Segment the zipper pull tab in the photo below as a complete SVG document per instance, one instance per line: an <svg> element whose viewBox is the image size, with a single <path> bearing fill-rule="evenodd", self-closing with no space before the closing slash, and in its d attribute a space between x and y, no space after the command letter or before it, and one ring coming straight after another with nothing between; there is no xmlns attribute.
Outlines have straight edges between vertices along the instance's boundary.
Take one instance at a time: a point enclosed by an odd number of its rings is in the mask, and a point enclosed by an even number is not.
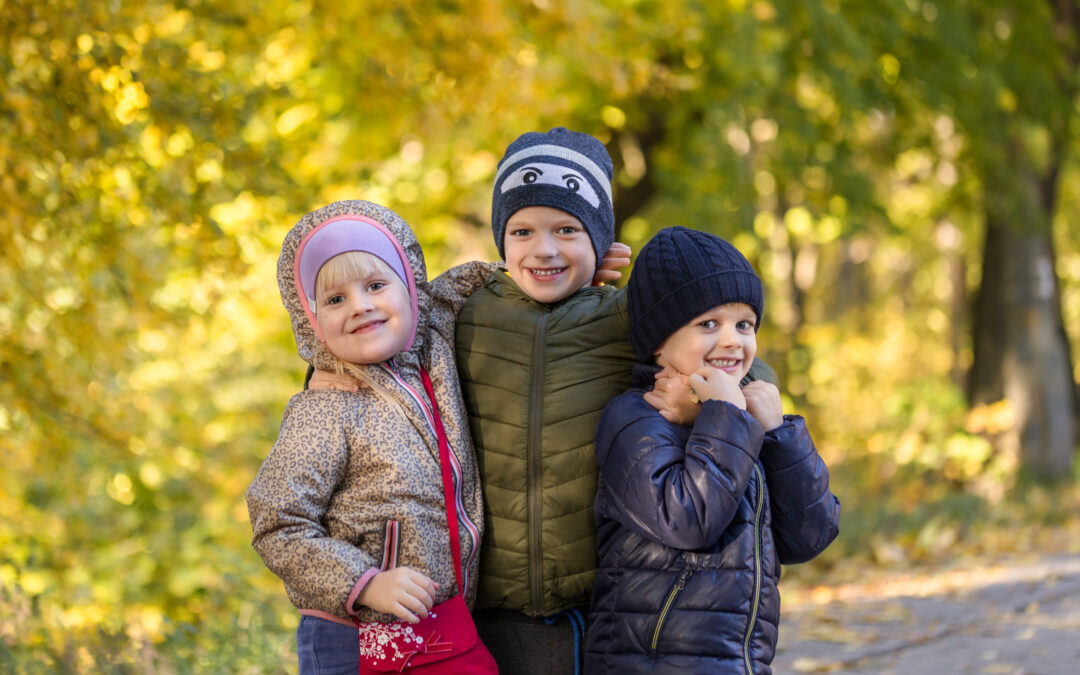
<svg viewBox="0 0 1080 675"><path fill-rule="evenodd" d="M677 579L675 587L678 590L682 590L685 586L692 571L688 568L682 571Z"/></svg>

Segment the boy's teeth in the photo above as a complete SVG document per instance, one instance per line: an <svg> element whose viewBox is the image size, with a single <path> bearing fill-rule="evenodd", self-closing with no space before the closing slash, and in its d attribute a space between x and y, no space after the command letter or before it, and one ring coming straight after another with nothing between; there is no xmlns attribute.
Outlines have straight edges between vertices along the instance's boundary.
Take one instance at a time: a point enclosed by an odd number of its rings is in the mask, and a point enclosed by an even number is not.
<svg viewBox="0 0 1080 675"><path fill-rule="evenodd" d="M728 367L736 365L738 361L734 359L718 359L716 360L710 360L709 363L711 366L719 368Z"/></svg>
<svg viewBox="0 0 1080 675"><path fill-rule="evenodd" d="M532 271L534 275L541 276L551 276L557 274L563 270L559 269L555 269L545 270L533 269Z"/></svg>

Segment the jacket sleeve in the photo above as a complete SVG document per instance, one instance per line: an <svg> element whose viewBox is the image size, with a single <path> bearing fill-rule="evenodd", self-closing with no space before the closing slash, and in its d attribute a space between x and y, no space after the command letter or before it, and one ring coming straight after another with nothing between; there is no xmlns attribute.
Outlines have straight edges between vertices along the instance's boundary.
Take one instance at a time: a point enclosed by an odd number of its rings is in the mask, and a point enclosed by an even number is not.
<svg viewBox="0 0 1080 675"><path fill-rule="evenodd" d="M727 402L709 401L705 402L688 438L680 428L668 422L634 391L614 399L605 411L598 428L596 448L601 475L601 497L597 502L597 516L615 520L644 537L674 548L692 550L713 545L731 523L752 474L762 440L762 428L752 417Z"/></svg>
<svg viewBox="0 0 1080 675"><path fill-rule="evenodd" d="M327 396L338 396L341 392L304 392L293 397L286 408L278 438L247 492L247 503L253 531L253 546L270 570L284 581L292 601L301 609L313 609L340 616L354 613L349 601L370 576L365 574L379 565L372 557L346 541L331 537L322 522L329 502L347 466L349 451L338 406L325 406Z"/></svg>
<svg viewBox="0 0 1080 675"><path fill-rule="evenodd" d="M500 263L489 262L471 261L456 266L444 272L429 283L429 290L436 307L448 310L456 317L470 296L482 287L490 274L498 268Z"/></svg>
<svg viewBox="0 0 1080 675"><path fill-rule="evenodd" d="M766 433L763 443L761 453L771 505L772 525L780 562L784 564L795 564L809 561L823 551L837 537L839 530L840 504L829 488L829 474L827 466L818 454L802 417L787 414L782 425Z"/></svg>

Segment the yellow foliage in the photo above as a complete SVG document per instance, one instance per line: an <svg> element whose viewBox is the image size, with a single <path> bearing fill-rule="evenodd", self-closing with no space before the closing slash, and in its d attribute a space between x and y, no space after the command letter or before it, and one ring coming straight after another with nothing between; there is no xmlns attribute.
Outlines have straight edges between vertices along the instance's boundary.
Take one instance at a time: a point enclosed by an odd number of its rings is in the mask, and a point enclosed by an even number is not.
<svg viewBox="0 0 1080 675"><path fill-rule="evenodd" d="M993 403L974 406L969 412L965 424L965 429L970 433L987 433L993 435L1000 434L1013 428L1016 422L1013 402L1008 399L1004 399Z"/></svg>

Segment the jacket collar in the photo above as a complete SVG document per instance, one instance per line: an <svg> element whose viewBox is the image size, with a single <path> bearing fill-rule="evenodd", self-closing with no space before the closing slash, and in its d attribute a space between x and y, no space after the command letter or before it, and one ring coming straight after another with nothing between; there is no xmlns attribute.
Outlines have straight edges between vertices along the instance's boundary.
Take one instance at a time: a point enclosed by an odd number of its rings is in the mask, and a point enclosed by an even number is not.
<svg viewBox="0 0 1080 675"><path fill-rule="evenodd" d="M638 388L648 391L653 389L655 384L655 375L661 371L662 367L656 364L646 364L638 363L633 365L631 376L631 387Z"/></svg>

